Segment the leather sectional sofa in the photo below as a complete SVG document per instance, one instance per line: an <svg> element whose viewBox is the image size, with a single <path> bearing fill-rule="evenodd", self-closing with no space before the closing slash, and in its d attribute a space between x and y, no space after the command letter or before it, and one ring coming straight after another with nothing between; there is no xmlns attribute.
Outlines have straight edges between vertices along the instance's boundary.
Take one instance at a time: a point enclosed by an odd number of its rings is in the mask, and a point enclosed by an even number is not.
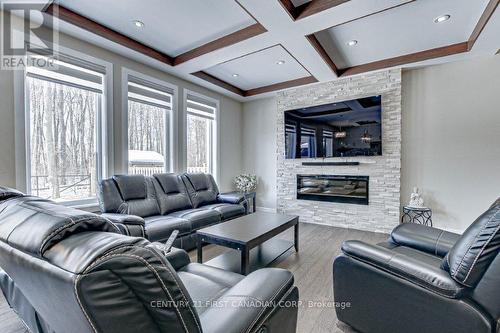
<svg viewBox="0 0 500 333"><path fill-rule="evenodd" d="M231 333L266 332L288 333L296 331L298 290L294 285L293 275L287 270L272 268L257 270L246 277L201 264L191 263L185 250L175 249L167 253L161 243L152 243L142 237L133 237L121 234L122 230L104 217L59 205L47 200L23 194L17 191L0 187L0 268L0 286L8 302L33 333L134 333L138 332ZM127 193L136 197L140 194Z"/></svg>
<svg viewBox="0 0 500 333"><path fill-rule="evenodd" d="M336 308L338 319L364 333L376 332L411 333L452 333L489 333L500 332L500 207L500 198L461 235L417 224L402 224L394 229L387 243L372 245L357 241L346 241L342 247L343 254L336 258L333 265L334 293L336 302L349 302L351 307Z"/></svg>
<svg viewBox="0 0 500 333"><path fill-rule="evenodd" d="M145 236L151 241L165 241L175 229L179 230L179 235L174 246L188 250L196 247L195 233L198 229L232 219L246 214L248 205L243 195L236 193L221 194L213 177L208 174L171 174L156 174L152 176L134 175L117 175L101 181L98 193L100 208L104 216L116 223L128 234L134 236Z"/></svg>

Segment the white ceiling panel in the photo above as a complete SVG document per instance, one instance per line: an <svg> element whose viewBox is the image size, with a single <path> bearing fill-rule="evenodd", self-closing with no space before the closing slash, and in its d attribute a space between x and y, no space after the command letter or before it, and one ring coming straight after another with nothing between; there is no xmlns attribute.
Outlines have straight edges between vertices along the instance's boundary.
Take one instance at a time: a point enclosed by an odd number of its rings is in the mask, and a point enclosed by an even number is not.
<svg viewBox="0 0 500 333"><path fill-rule="evenodd" d="M204 71L241 89L246 90L283 82L300 78L310 76L310 73L304 69L302 65L293 57L280 45L278 45L243 56L217 65ZM277 64L280 60L285 62L281 65ZM234 77L235 73L239 76Z"/></svg>
<svg viewBox="0 0 500 333"><path fill-rule="evenodd" d="M227 35L256 23L254 19L234 0L150 0L146 1L130 0L57 0L59 4L86 17L171 56L176 56L206 43ZM139 20L145 24L143 28L138 28L133 24L133 20Z"/></svg>
<svg viewBox="0 0 500 333"><path fill-rule="evenodd" d="M291 0L295 7L297 7L306 3L310 2L312 0Z"/></svg>
<svg viewBox="0 0 500 333"><path fill-rule="evenodd" d="M315 34L339 68L344 68L408 54L467 41L487 5L488 0L420 0L355 21L331 28ZM451 15L451 19L442 23L433 23L436 17L447 14ZM358 41L357 46L348 46L347 43L352 40Z"/></svg>

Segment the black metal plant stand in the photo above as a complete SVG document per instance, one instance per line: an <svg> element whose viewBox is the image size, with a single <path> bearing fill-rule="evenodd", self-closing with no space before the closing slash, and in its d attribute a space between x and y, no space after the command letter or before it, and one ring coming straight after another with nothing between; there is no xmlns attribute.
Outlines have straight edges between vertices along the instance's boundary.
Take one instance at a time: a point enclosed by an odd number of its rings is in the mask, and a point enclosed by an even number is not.
<svg viewBox="0 0 500 333"><path fill-rule="evenodd" d="M403 206L403 214L401 218L401 223L416 223L428 226L433 226L432 221L432 209L425 207L417 207Z"/></svg>

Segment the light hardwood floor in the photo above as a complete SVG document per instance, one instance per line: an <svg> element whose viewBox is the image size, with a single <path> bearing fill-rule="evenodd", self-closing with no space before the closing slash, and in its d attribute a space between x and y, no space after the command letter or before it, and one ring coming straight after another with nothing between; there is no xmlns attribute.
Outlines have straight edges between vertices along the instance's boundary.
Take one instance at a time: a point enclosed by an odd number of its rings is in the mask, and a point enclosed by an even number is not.
<svg viewBox="0 0 500 333"><path fill-rule="evenodd" d="M340 252L340 246L344 240L355 239L371 243L376 243L386 240L389 235L376 233L318 225L300 223L300 248L298 254L291 250L276 261L272 266L288 269L294 273L295 283L299 287L300 298L305 305L310 301L326 304L333 301L332 263L334 259ZM351 332L349 328L338 323L336 317L334 308L309 307L304 306L299 309L297 333ZM12 310L8 306L0 292L0 333L23 333L28 332ZM208 260L228 250L214 245L210 245L204 248L203 259ZM293 240L293 231L289 230L277 237ZM190 251L191 260L196 262L196 251Z"/></svg>

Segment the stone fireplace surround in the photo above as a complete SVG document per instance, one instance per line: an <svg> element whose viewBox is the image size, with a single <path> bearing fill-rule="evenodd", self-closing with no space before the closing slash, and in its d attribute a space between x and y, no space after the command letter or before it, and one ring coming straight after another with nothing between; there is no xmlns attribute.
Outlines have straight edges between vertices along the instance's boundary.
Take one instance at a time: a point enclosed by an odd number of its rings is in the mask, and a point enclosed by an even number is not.
<svg viewBox="0 0 500 333"><path fill-rule="evenodd" d="M367 74L338 79L334 81L297 88L278 93L277 105L277 211L285 213L299 215L301 222L315 223L347 228L387 233L399 224L400 206L401 150L401 69L392 69ZM383 152L382 156L315 159L285 159L284 111L299 108L365 97L382 94L382 140ZM297 174L352 175L369 176L369 205L360 205L304 200L297 200ZM346 162L359 162L359 165L325 166L302 166L305 161Z"/></svg>

